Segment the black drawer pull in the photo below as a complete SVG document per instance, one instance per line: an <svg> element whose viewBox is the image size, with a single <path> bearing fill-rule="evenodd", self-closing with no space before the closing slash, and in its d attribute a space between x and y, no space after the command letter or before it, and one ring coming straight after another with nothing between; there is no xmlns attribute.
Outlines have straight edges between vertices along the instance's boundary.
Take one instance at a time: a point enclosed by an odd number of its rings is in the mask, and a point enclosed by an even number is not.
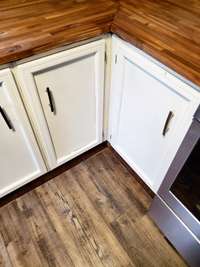
<svg viewBox="0 0 200 267"><path fill-rule="evenodd" d="M169 129L168 127L172 118L174 117L174 113L171 111L169 111L167 118L165 122L164 129L163 127L162 135L165 136Z"/></svg>
<svg viewBox="0 0 200 267"><path fill-rule="evenodd" d="M50 89L49 88L48 86L46 89L46 91L48 95L49 101L49 105L52 113L54 113L55 112L54 101L52 93Z"/></svg>
<svg viewBox="0 0 200 267"><path fill-rule="evenodd" d="M14 131L14 128L9 118L8 117L8 116L3 108L0 106L0 112L5 122L9 129Z"/></svg>

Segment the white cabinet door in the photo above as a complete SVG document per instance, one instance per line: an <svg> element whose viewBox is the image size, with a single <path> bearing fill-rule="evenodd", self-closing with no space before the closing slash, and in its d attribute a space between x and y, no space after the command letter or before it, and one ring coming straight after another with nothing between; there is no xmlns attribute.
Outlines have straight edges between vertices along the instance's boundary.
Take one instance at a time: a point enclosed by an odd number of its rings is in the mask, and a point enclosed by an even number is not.
<svg viewBox="0 0 200 267"><path fill-rule="evenodd" d="M14 190L20 186L36 178L45 172L46 168L45 166L30 125L21 101L12 75L9 69L0 71L0 127L1 131L0 136L0 197Z"/></svg>
<svg viewBox="0 0 200 267"><path fill-rule="evenodd" d="M46 158L48 165L53 168L69 160L87 150L102 142L103 103L104 71L104 63L105 43L103 39L95 42L52 55L38 60L20 65L16 69L17 78L21 86L21 91L28 110Z"/></svg>
<svg viewBox="0 0 200 267"><path fill-rule="evenodd" d="M156 193L176 152L192 120L192 116L200 102L199 93L177 78L172 75L143 55L138 50L114 37L114 45L113 58L114 72L112 81L111 110L111 144L132 167L149 186Z"/></svg>

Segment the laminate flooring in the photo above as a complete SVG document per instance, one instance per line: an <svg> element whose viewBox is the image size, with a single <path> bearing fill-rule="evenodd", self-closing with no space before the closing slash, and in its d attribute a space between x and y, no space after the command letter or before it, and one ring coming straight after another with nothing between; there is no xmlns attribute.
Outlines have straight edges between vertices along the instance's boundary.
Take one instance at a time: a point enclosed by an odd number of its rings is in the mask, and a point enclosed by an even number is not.
<svg viewBox="0 0 200 267"><path fill-rule="evenodd" d="M147 214L152 198L116 156L110 148L106 148L58 176L0 208L0 266L13 267L44 267L48 266L71 267L132 267L136 266L147 267L165 267L187 266L183 260L166 240L151 220Z"/></svg>

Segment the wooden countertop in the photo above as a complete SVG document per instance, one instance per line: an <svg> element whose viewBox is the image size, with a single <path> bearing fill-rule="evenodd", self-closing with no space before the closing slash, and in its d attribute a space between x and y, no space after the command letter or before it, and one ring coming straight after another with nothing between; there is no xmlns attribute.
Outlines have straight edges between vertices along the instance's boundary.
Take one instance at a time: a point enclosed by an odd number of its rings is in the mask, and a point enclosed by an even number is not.
<svg viewBox="0 0 200 267"><path fill-rule="evenodd" d="M116 12L116 5L115 1L109 0L0 0L0 64L6 63L27 57L56 47L94 37L110 31L111 23Z"/></svg>
<svg viewBox="0 0 200 267"><path fill-rule="evenodd" d="M8 63L20 59L60 46L94 37L111 31L143 50L188 79L200 86L200 0L123 0L119 1L115 0L0 0L0 64Z"/></svg>
<svg viewBox="0 0 200 267"><path fill-rule="evenodd" d="M180 74L200 86L200 0L122 0L120 3L120 8L115 17L112 27L112 31L146 52Z"/></svg>

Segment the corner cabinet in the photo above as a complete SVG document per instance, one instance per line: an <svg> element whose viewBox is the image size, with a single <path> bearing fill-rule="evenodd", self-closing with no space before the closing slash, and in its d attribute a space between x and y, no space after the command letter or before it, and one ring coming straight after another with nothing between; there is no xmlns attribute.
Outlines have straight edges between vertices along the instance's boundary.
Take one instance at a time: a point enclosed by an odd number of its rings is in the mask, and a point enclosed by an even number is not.
<svg viewBox="0 0 200 267"><path fill-rule="evenodd" d="M192 120L193 115L200 102L200 93L190 86L164 69L149 57L137 49L116 37L113 37L113 70L111 94L110 125L110 140L111 144L116 150L155 193L157 191L187 131Z"/></svg>
<svg viewBox="0 0 200 267"><path fill-rule="evenodd" d="M15 73L21 92L23 98L36 135L49 169L52 169L62 164L102 142L103 127L103 106L104 84L105 40L100 40L94 42L51 55L43 58L19 65L15 69Z"/></svg>
<svg viewBox="0 0 200 267"><path fill-rule="evenodd" d="M15 84L15 82L9 69L0 70L0 127L1 131L0 136L0 197L5 195L46 172L46 168L41 155L27 116L25 111Z"/></svg>

